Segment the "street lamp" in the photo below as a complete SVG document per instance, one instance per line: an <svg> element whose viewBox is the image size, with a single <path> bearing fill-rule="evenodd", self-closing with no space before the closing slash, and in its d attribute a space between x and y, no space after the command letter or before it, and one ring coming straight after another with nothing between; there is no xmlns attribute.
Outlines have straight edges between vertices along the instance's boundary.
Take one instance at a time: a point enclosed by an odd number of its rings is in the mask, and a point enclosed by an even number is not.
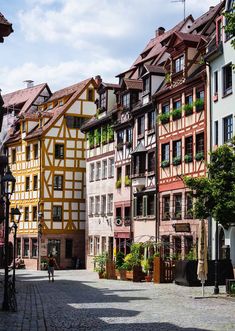
<svg viewBox="0 0 235 331"><path fill-rule="evenodd" d="M5 227L4 231L5 231L4 235L5 251L5 262L4 260L5 265L4 286L4 296L2 308L3 310L7 311L9 310L8 285L8 270L9 248L9 215L10 197L14 191L16 179L15 178L12 174L9 167L8 167L6 172L1 181L2 187L2 193L5 198Z"/></svg>
<svg viewBox="0 0 235 331"><path fill-rule="evenodd" d="M11 228L14 230L14 242L13 259L13 279L12 277L13 283L13 287L15 291L15 271L16 267L15 263L16 253L16 241L18 225L20 220L21 214L20 210L17 207L11 210L11 215L14 216L18 216L16 221L13 220L13 224Z"/></svg>

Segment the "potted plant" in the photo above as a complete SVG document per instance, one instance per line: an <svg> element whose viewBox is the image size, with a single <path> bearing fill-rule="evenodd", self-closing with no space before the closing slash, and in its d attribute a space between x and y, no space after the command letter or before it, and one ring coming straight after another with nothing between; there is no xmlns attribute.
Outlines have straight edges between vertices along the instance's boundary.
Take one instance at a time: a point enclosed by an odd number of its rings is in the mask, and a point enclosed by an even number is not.
<svg viewBox="0 0 235 331"><path fill-rule="evenodd" d="M188 116L192 114L193 112L193 104L185 104L184 106L185 116Z"/></svg>
<svg viewBox="0 0 235 331"><path fill-rule="evenodd" d="M94 257L94 263L95 267L94 270L99 273L98 274L100 279L105 277L105 270L107 258L107 254L103 253L103 254L98 255Z"/></svg>
<svg viewBox="0 0 235 331"><path fill-rule="evenodd" d="M116 182L116 187L117 189L121 188L121 179L118 179Z"/></svg>
<svg viewBox="0 0 235 331"><path fill-rule="evenodd" d="M170 163L169 160L163 160L161 163L161 167L164 168L165 168L169 167Z"/></svg>
<svg viewBox="0 0 235 331"><path fill-rule="evenodd" d="M125 186L130 186L131 184L131 178L130 180L129 176L125 176Z"/></svg>
<svg viewBox="0 0 235 331"><path fill-rule="evenodd" d="M194 104L196 107L196 111L199 112L203 110L204 108L204 100L199 98L197 99L196 100Z"/></svg>
<svg viewBox="0 0 235 331"><path fill-rule="evenodd" d="M181 157L179 156L177 156L173 158L173 165L176 166L180 164L181 164Z"/></svg>
<svg viewBox="0 0 235 331"><path fill-rule="evenodd" d="M160 123L165 124L169 123L170 119L170 113L169 112L167 113L163 113L158 116L158 119L162 122Z"/></svg>
<svg viewBox="0 0 235 331"><path fill-rule="evenodd" d="M195 157L196 161L199 161L204 160L204 153L203 152L200 152L196 153Z"/></svg>
<svg viewBox="0 0 235 331"><path fill-rule="evenodd" d="M151 282L152 278L152 275L150 275L150 268L151 268L150 264L149 259L145 259L141 261L141 265L144 273L146 274L145 279L146 282Z"/></svg>
<svg viewBox="0 0 235 331"><path fill-rule="evenodd" d="M96 146L99 146L100 144L101 138L101 134L100 129L96 129L94 130L95 142Z"/></svg>
<svg viewBox="0 0 235 331"><path fill-rule="evenodd" d="M193 161L193 158L191 154L186 154L184 157L184 159L185 163L189 163Z"/></svg>
<svg viewBox="0 0 235 331"><path fill-rule="evenodd" d="M91 130L88 134L89 147L91 150L94 146L94 132L92 131Z"/></svg>
<svg viewBox="0 0 235 331"><path fill-rule="evenodd" d="M122 274L124 273L121 271L125 269L122 268L124 261L124 253L120 251L119 251L116 256L115 267L116 277L120 279L123 279L124 278Z"/></svg>
<svg viewBox="0 0 235 331"><path fill-rule="evenodd" d="M107 127L102 127L101 142L102 144L106 144L107 142Z"/></svg>
<svg viewBox="0 0 235 331"><path fill-rule="evenodd" d="M173 120L177 120L181 118L182 114L182 109L180 108L176 108L178 109L174 109L172 112L172 116Z"/></svg>

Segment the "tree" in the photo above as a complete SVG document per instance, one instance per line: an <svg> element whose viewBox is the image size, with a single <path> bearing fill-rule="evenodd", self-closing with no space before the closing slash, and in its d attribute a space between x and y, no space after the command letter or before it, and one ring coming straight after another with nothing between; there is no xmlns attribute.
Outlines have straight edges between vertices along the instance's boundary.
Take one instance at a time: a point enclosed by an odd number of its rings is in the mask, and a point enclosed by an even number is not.
<svg viewBox="0 0 235 331"><path fill-rule="evenodd" d="M187 187L191 188L195 197L194 210L196 218L203 219L208 218L206 217L211 216L219 223L226 227L230 224L235 222L235 155L234 151L235 145L235 139L234 137L230 147L227 143L217 148L217 150L211 153L211 161L208 165L208 176L195 178L191 177L184 177L184 181Z"/></svg>
<svg viewBox="0 0 235 331"><path fill-rule="evenodd" d="M226 19L225 30L226 34L227 34L233 37L235 36L235 4L233 4L233 6L231 10L227 12L224 13L224 15ZM235 49L235 39L233 38L232 37L231 44L234 49Z"/></svg>

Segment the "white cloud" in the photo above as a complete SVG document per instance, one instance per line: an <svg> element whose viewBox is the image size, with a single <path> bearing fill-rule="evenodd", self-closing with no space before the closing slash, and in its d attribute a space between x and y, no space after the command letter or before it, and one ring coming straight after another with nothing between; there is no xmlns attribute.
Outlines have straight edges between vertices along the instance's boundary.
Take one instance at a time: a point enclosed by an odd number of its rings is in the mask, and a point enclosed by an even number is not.
<svg viewBox="0 0 235 331"><path fill-rule="evenodd" d="M34 80L35 85L46 81L53 91L71 85L89 77L93 77L100 74L105 81L110 82L117 82L113 74L114 67L118 73L126 68L126 64L121 61L110 58L97 58L90 62L88 67L86 63L77 61L71 61L63 62L57 65L53 66L46 65L42 66L34 63L26 63L22 66L12 68L4 67L0 67L0 78L1 76L0 86L4 86L1 94L5 94L18 89L25 88L23 81L30 79Z"/></svg>

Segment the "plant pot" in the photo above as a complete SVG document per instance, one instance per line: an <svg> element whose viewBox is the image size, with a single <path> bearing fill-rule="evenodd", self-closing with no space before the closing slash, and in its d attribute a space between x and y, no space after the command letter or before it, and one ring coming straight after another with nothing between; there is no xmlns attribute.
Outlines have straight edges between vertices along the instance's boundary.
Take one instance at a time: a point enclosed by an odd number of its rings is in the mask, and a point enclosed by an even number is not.
<svg viewBox="0 0 235 331"><path fill-rule="evenodd" d="M146 283L147 282L151 282L152 280L152 276L150 275L146 275L145 278Z"/></svg>
<svg viewBox="0 0 235 331"><path fill-rule="evenodd" d="M120 279L122 280L126 280L126 270L125 269L122 269L118 270L120 275Z"/></svg>
<svg viewBox="0 0 235 331"><path fill-rule="evenodd" d="M126 270L126 279L131 280L133 280L133 271L131 270L132 271Z"/></svg>
<svg viewBox="0 0 235 331"><path fill-rule="evenodd" d="M99 275L99 279L104 279L105 277L105 273L103 272L99 272L98 275Z"/></svg>

